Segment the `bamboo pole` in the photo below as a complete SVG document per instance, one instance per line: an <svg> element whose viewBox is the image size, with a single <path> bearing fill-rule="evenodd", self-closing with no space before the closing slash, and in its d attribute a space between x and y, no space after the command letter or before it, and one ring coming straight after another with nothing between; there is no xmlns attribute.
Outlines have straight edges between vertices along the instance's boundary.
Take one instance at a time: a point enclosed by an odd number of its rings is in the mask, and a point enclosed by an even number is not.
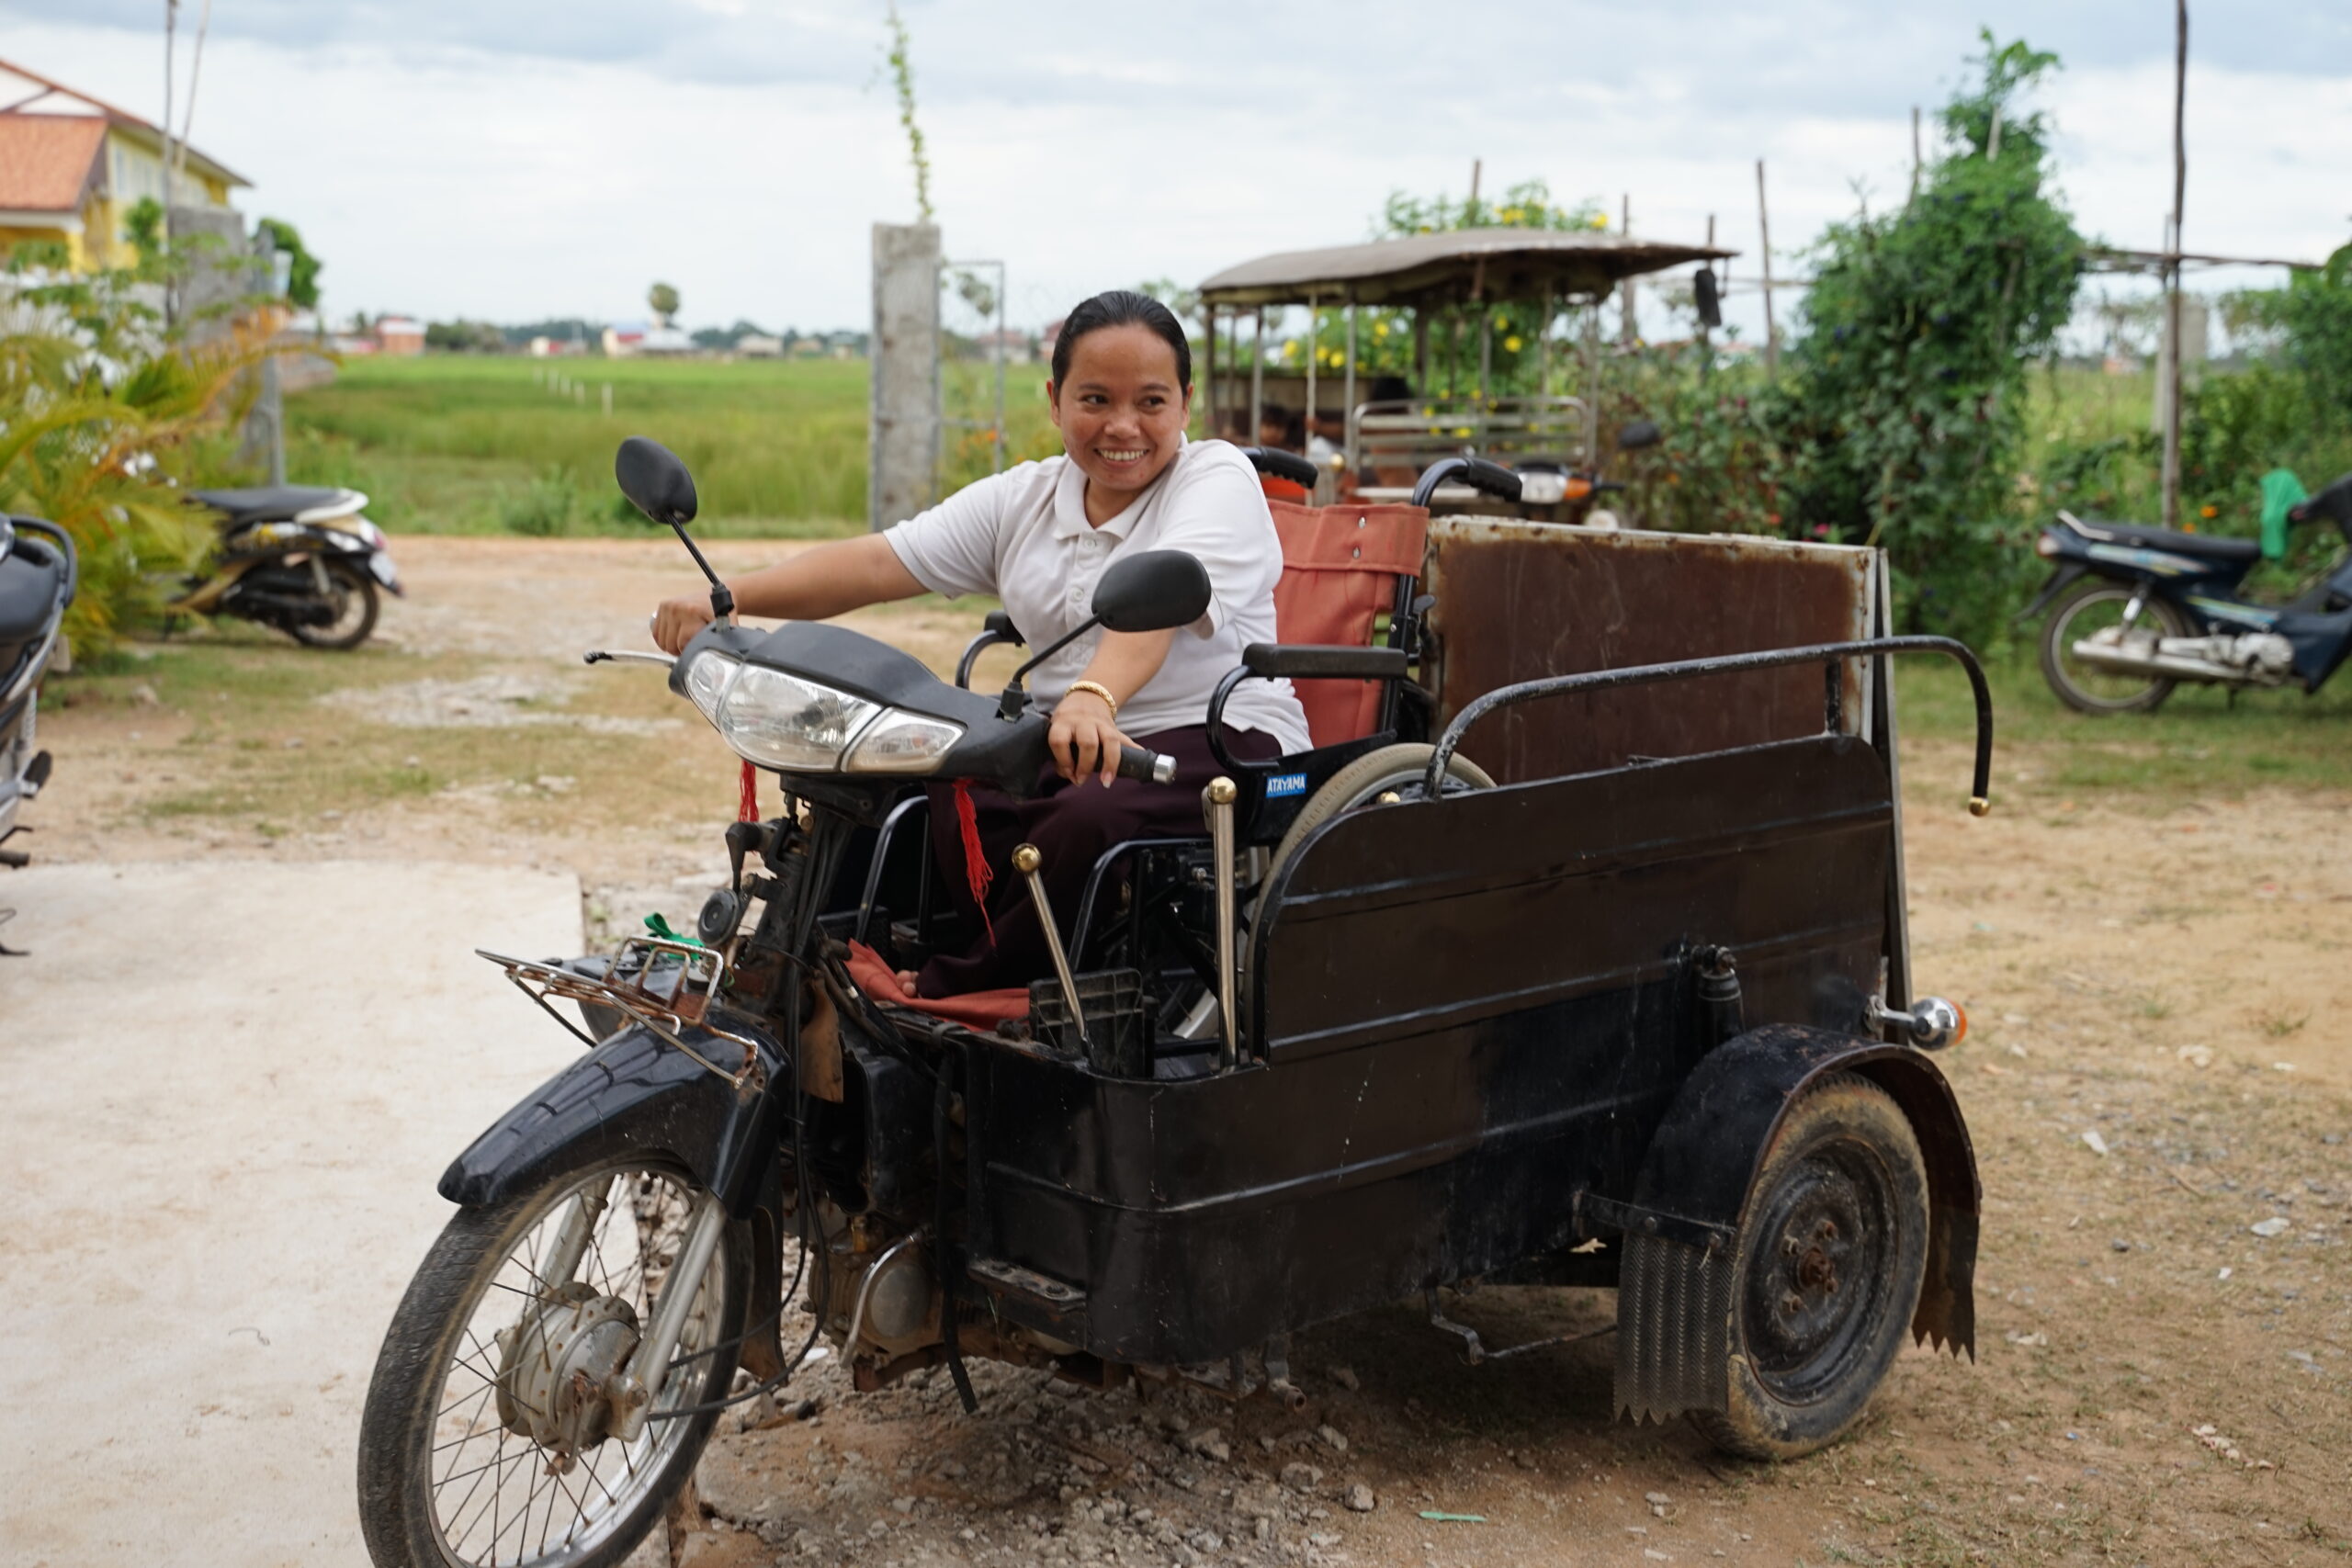
<svg viewBox="0 0 2352 1568"><path fill-rule="evenodd" d="M1634 278L1629 275L1620 283L1622 317L1621 329L1621 342L1629 347L1638 341L1635 286ZM1623 197L1622 217L1620 231L1621 238L1631 240L1631 218L1630 193Z"/></svg>
<svg viewBox="0 0 2352 1568"><path fill-rule="evenodd" d="M1766 186L1765 161L1759 158L1756 164L1758 206L1762 294L1766 329L1765 355L1768 378L1777 379L1778 355L1773 305L1773 288Z"/></svg>
<svg viewBox="0 0 2352 1568"><path fill-rule="evenodd" d="M2167 530L2177 529L2179 522L2181 379L2181 251L2186 169L2185 103L2188 20L2187 0L2176 0L2177 38L2174 145L2174 197L2165 263L2166 273L2165 349L2162 368L2164 402L2161 525Z"/></svg>

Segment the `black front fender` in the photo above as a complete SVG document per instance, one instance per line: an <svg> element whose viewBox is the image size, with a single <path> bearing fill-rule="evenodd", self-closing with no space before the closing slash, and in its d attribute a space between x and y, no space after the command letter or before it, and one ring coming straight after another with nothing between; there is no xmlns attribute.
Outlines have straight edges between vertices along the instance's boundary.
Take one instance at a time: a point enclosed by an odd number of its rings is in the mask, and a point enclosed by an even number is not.
<svg viewBox="0 0 2352 1568"><path fill-rule="evenodd" d="M467 1207L484 1206L527 1190L563 1169L634 1153L668 1155L707 1188L720 1192L737 1217L747 1217L772 1181L786 1102L781 1093L741 1091L639 1025L616 1032L525 1098L480 1135L445 1171L437 1189L446 1199ZM783 1051L763 1029L731 1014L726 1027L757 1041L767 1082L788 1085ZM682 1037L713 1061L728 1062L741 1052L733 1043L694 1031Z"/></svg>
<svg viewBox="0 0 2352 1568"><path fill-rule="evenodd" d="M1926 1274L1911 1325L1915 1338L1973 1356L1973 1280L1981 1196L1972 1142L1949 1082L1928 1056L1914 1048L1805 1026L1772 1023L1736 1036L1703 1059L1680 1089L1648 1146L1625 1216L1633 1226L1621 1284L1617 1407L1662 1416L1687 1408L1722 1408L1721 1370L1737 1235L1754 1176L1789 1107L1810 1084L1829 1074L1850 1071L1887 1090L1914 1129L1927 1167L1931 1219Z"/></svg>
<svg viewBox="0 0 2352 1568"><path fill-rule="evenodd" d="M2013 624L2022 624L2035 619L2064 592L2090 572L2090 567L2079 561L2062 561L2032 601L2014 617Z"/></svg>

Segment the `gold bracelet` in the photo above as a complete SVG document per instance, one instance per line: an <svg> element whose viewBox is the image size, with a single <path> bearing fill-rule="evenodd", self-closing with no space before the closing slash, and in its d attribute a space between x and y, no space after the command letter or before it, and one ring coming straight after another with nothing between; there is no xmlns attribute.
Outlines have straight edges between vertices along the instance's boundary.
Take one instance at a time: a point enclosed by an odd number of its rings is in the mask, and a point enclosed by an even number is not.
<svg viewBox="0 0 2352 1568"><path fill-rule="evenodd" d="M1115 720L1119 706L1119 701L1108 688L1098 682L1089 680L1079 680L1071 682L1068 689L1069 693L1084 692L1097 696L1109 706L1112 717Z"/></svg>

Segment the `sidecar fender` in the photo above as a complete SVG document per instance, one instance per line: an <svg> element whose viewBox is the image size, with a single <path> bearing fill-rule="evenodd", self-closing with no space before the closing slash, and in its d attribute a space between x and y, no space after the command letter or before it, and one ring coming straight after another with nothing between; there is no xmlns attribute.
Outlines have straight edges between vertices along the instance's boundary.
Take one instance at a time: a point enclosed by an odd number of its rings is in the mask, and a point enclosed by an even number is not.
<svg viewBox="0 0 2352 1568"><path fill-rule="evenodd" d="M1629 1203L1591 1205L1627 1234L1621 1279L1616 1405L1639 1418L1696 1408L1724 1409L1726 1337L1736 1260L1736 1239L1752 1179L1791 1102L1826 1075L1850 1071L1887 1090L1914 1129L1928 1169L1930 1220L1926 1275L1911 1326L1915 1338L1973 1355L1973 1283L1981 1191L1968 1131L1946 1078L1926 1054L1910 1047L1811 1027L1775 1023L1748 1031L1710 1054L1686 1080L1650 1142Z"/></svg>

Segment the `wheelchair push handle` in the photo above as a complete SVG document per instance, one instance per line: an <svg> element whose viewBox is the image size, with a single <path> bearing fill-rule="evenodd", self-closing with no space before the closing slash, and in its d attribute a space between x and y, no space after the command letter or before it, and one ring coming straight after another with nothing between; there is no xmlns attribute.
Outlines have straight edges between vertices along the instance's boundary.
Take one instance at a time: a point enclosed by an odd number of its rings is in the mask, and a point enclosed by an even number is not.
<svg viewBox="0 0 2352 1568"><path fill-rule="evenodd" d="M1420 477L1412 492L1411 504L1427 509L1440 486L1448 482L1460 483L1510 503L1521 500L1521 481L1519 474L1486 459L1469 457L1446 457L1430 466Z"/></svg>
<svg viewBox="0 0 2352 1568"><path fill-rule="evenodd" d="M1276 448L1247 446L1239 449L1260 474L1295 483L1311 491L1317 486L1320 476L1316 465L1300 456Z"/></svg>
<svg viewBox="0 0 2352 1568"><path fill-rule="evenodd" d="M1156 753L1145 748L1122 744L1116 772L1120 778L1164 784L1172 783L1176 776L1177 760L1171 756Z"/></svg>

